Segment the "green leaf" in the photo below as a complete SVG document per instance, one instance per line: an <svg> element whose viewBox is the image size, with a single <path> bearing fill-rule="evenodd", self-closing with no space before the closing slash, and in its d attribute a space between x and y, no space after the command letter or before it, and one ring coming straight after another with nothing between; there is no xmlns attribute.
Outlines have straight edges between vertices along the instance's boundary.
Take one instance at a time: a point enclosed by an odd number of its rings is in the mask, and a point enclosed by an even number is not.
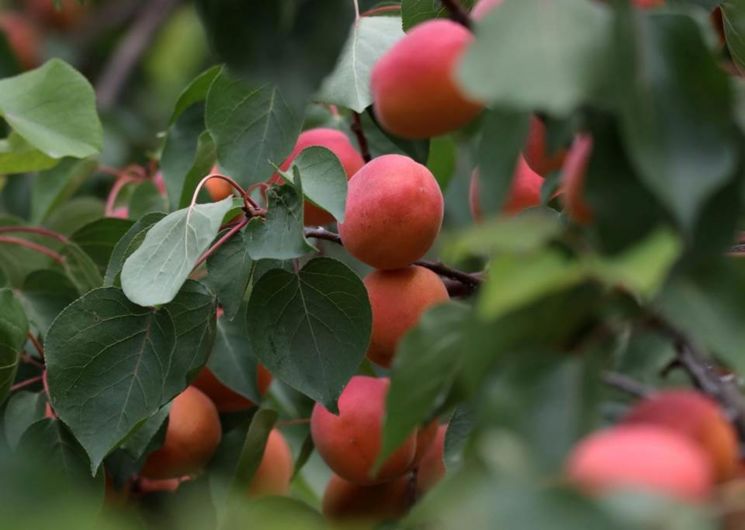
<svg viewBox="0 0 745 530"><path fill-rule="evenodd" d="M254 415L246 435L231 488L234 494L243 496L249 488L252 479L261 462L269 435L278 418L278 414L274 410L260 409Z"/></svg>
<svg viewBox="0 0 745 530"><path fill-rule="evenodd" d="M261 361L274 376L313 399L322 403L330 410L336 410L336 401L350 377L355 374L365 354L371 331L371 311L365 287L357 276L344 264L328 258L316 258L307 263L297 274L277 269L266 273L254 286L247 310L248 327L251 331L251 343L254 351Z"/></svg>
<svg viewBox="0 0 745 530"><path fill-rule="evenodd" d="M21 438L19 445L22 455L28 458L40 459L44 466L67 478L68 484L74 491L82 487L88 490L88 494L94 494L97 502L102 502L104 495L104 473L100 472L91 476L87 459L85 453L61 421L45 419L31 425Z"/></svg>
<svg viewBox="0 0 745 530"><path fill-rule="evenodd" d="M154 443L161 445L165 435L170 406L166 405L140 425L125 441L121 447L125 451L137 462L141 459L150 451L156 449L152 447Z"/></svg>
<svg viewBox="0 0 745 530"><path fill-rule="evenodd" d="M347 189L347 176L345 171L336 155L328 149L314 146L304 149L293 161L292 166L287 173L281 173L287 182L293 183L292 173L296 167L302 183L302 194L314 204L332 214L337 221L342 222L345 210Z"/></svg>
<svg viewBox="0 0 745 530"><path fill-rule="evenodd" d="M165 212L169 210L165 199L160 193L156 185L151 181L146 181L136 186L129 200L128 207L130 218L138 219L150 213L161 212Z"/></svg>
<svg viewBox="0 0 745 530"><path fill-rule="evenodd" d="M7 139L0 140L0 171L4 174L11 174L45 170L53 167L58 163L57 159L50 157L31 145L19 135L15 132L11 132Z"/></svg>
<svg viewBox="0 0 745 530"><path fill-rule="evenodd" d="M109 262L113 251L118 242L129 230L135 223L126 219L108 218L102 218L86 225L74 232L70 239L92 259L102 273L104 273Z"/></svg>
<svg viewBox="0 0 745 530"><path fill-rule="evenodd" d="M257 365L258 361L252 349L246 321L246 309L244 305L243 311L239 312L234 320L229 320L226 315L217 320L217 331L213 350L208 361L208 366L210 370L220 382L232 390L255 403L259 403L261 399L257 378Z"/></svg>
<svg viewBox="0 0 745 530"><path fill-rule="evenodd" d="M270 259L285 260L300 257L316 250L304 237L302 189L296 189L301 184L296 180L297 186L276 186L269 189L267 194L269 206L266 218L255 218L250 221L245 231L245 245L250 256L253 260Z"/></svg>
<svg viewBox="0 0 745 530"><path fill-rule="evenodd" d="M96 264L79 246L72 242L70 242L63 247L60 253L65 258L63 267L67 276L75 286L81 295L91 290L102 286L103 282L102 276Z"/></svg>
<svg viewBox="0 0 745 530"><path fill-rule="evenodd" d="M228 320L232 320L238 312L245 297L254 267L254 263L249 254L243 231L239 232L219 248L207 260L208 275L203 281L215 292L224 310L224 315Z"/></svg>
<svg viewBox="0 0 745 530"><path fill-rule="evenodd" d="M52 158L74 157L85 158L100 153L103 142L102 127L95 109L95 97L92 87L84 77L67 63L54 58L39 68L11 78L0 80L0 113L10 126L31 145Z"/></svg>
<svg viewBox="0 0 745 530"><path fill-rule="evenodd" d="M77 196L61 204L49 213L43 224L48 228L65 235L70 235L84 226L104 216L104 204L100 199L90 196Z"/></svg>
<svg viewBox="0 0 745 530"><path fill-rule="evenodd" d="M325 103L338 105L360 113L373 103L370 85L371 71L377 60L391 48L403 35L400 17L362 17L355 22L335 69L324 81L318 94L315 99Z"/></svg>
<svg viewBox="0 0 745 530"><path fill-rule="evenodd" d="M434 18L447 18L448 12L439 0L402 0L401 5L403 30L407 31L418 24ZM471 8L478 0L463 0L459 3L466 8Z"/></svg>
<svg viewBox="0 0 745 530"><path fill-rule="evenodd" d="M228 198L216 203L199 204L172 213L156 223L147 233L143 242L125 261L121 275L122 288L129 299L142 306L153 306L168 303L174 298L194 267L201 255L205 252L216 237L225 215L232 208L232 199Z"/></svg>
<svg viewBox="0 0 745 530"><path fill-rule="evenodd" d="M0 269L2 269L9 285L14 287L18 287L22 285L26 276L32 271L50 267L53 263L51 259L39 253L17 245L4 244L0 244ZM16 226L24 224L22 220L12 217L4 217L0 216L0 226ZM30 234L14 234L15 237L31 240L40 244L48 243L50 240L43 240Z"/></svg>
<svg viewBox="0 0 745 530"><path fill-rule="evenodd" d="M735 63L741 71L745 68L745 9L741 3L733 0L724 0L721 4L721 10L723 19L726 42L727 47Z"/></svg>
<svg viewBox="0 0 745 530"><path fill-rule="evenodd" d="M56 316L67 306L80 296L78 291L67 276L55 270L38 270L30 273L26 278L22 287L18 292L19 299L24 307L29 319L41 335L45 336L49 327Z"/></svg>
<svg viewBox="0 0 745 530"><path fill-rule="evenodd" d="M180 95L171 116L169 125L173 125L176 120L190 107L205 100L210 87L215 78L221 70L221 66L217 65L206 70L193 79Z"/></svg>
<svg viewBox="0 0 745 530"><path fill-rule="evenodd" d="M215 142L219 164L228 174L244 187L266 180L275 172L275 165L279 166L290 153L300 132L302 121L302 114L287 103L275 85L266 84L257 87L232 76L224 69L213 83L207 97L205 117L207 128Z"/></svg>
<svg viewBox="0 0 745 530"><path fill-rule="evenodd" d="M465 328L464 321L471 313L466 306L456 303L451 303L433 308L424 314L416 327L407 333L397 351L387 398L382 450L378 458L379 463L395 451L418 426L431 418L433 413L444 401L457 375L461 359L460 350L462 334Z"/></svg>
<svg viewBox="0 0 745 530"><path fill-rule="evenodd" d="M372 107L362 117L362 122L363 130L368 140L369 148L373 158L382 154L402 154L410 157L421 164L426 164L429 154L430 140L426 139L422 140L411 140L400 138L389 133L378 124L374 115Z"/></svg>
<svg viewBox="0 0 745 530"><path fill-rule="evenodd" d="M113 250L106 271L104 281L104 286L109 287L114 286L121 271L125 261L142 243L146 234L154 225L165 217L165 214L159 213L153 213L147 215L135 223L119 240Z"/></svg>
<svg viewBox="0 0 745 530"><path fill-rule="evenodd" d="M695 22L686 15L666 14L655 16L635 17L627 22L624 42L629 44L624 57L618 61L622 82L618 88L621 99L622 134L629 154L644 183L669 210L684 229L690 230L699 215L704 202L732 178L737 164L735 129L732 122L732 94L727 76L705 45Z"/></svg>
<svg viewBox="0 0 745 530"><path fill-rule="evenodd" d="M6 406L4 420L4 431L5 437L11 450L15 450L22 436L31 425L44 418L46 403L46 398L43 392L37 392L19 391L11 396Z"/></svg>
<svg viewBox="0 0 745 530"><path fill-rule="evenodd" d="M430 149L426 164L428 168L433 174L444 193L447 189L456 171L457 145L452 136L441 136L432 139L430 143Z"/></svg>
<svg viewBox="0 0 745 530"><path fill-rule="evenodd" d="M3 288L0 292L0 404L4 401L8 394L18 367L19 355L25 345L28 328L28 321L22 306L15 297L11 289Z"/></svg>
<svg viewBox="0 0 745 530"><path fill-rule="evenodd" d="M53 407L90 456L92 472L97 469L105 456L122 442L128 435L186 387L189 377L206 361L206 351L211 345L207 336L215 329L205 319L214 317L214 305L209 303L211 299L198 285L189 283L172 304L157 311L132 304L117 288L101 288L88 293L63 310L51 326L45 345L49 391Z"/></svg>
<svg viewBox="0 0 745 530"><path fill-rule="evenodd" d="M610 12L607 7L588 0L506 0L498 9L494 9L476 26L476 40L464 55L458 74L463 89L474 98L501 106L529 111L538 108L557 115L566 115L594 94L605 74L612 33Z"/></svg>
<svg viewBox="0 0 745 530"><path fill-rule="evenodd" d="M31 222L40 223L44 221L52 210L67 200L93 172L99 163L95 158L80 159L68 158L60 161L54 168L36 175L33 180L32 186L31 209Z"/></svg>

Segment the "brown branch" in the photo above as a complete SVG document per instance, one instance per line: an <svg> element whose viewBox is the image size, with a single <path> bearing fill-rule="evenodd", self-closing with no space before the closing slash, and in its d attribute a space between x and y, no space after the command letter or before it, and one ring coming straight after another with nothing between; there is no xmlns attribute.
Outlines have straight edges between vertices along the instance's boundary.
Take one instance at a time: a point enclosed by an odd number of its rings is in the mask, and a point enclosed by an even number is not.
<svg viewBox="0 0 745 530"><path fill-rule="evenodd" d="M351 125L351 129L355 135L360 148L360 151L364 161L369 162L372 158L369 150L369 146L361 122L361 117L359 113L353 112L353 120Z"/></svg>
<svg viewBox="0 0 745 530"><path fill-rule="evenodd" d="M448 12L450 19L470 30L473 24L467 11L463 7L458 0L441 0L442 5Z"/></svg>
<svg viewBox="0 0 745 530"><path fill-rule="evenodd" d="M621 373L609 371L604 371L601 377L603 382L608 385L634 397L641 398L645 398L654 393L654 389L650 388L643 384Z"/></svg>
<svg viewBox="0 0 745 530"><path fill-rule="evenodd" d="M173 9L179 4L180 0L152 0L144 3L135 20L122 40L104 69L96 84L98 101L101 109L106 110L112 107L116 102L143 53L148 49L159 27L167 18Z"/></svg>
<svg viewBox="0 0 745 530"><path fill-rule="evenodd" d="M0 227L0 234L7 233L28 233L50 238L59 241L60 243L67 244L70 242L68 238L62 234L53 231L42 227L24 226L16 226L12 225L10 226L4 226Z"/></svg>
<svg viewBox="0 0 745 530"><path fill-rule="evenodd" d="M459 286L451 290L452 284L446 282L448 289L452 296L467 296L476 291L483 281L481 275L477 273L468 273L448 266L438 261L420 260L413 264L426 268L447 279L457 282ZM322 240L330 241L336 244L343 245L342 241L339 235L322 228L306 228L304 233L306 237Z"/></svg>
<svg viewBox="0 0 745 530"><path fill-rule="evenodd" d="M42 254L52 259L60 265L64 265L65 261L64 257L58 253L47 248L37 243L24 239L7 236L0 236L0 244L9 244L21 246Z"/></svg>

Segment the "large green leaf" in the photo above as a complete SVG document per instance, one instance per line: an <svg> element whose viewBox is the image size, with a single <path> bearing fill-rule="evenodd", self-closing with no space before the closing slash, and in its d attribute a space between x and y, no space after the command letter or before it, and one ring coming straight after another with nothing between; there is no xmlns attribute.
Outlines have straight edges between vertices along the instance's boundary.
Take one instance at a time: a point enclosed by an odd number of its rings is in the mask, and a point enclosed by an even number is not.
<svg viewBox="0 0 745 530"><path fill-rule="evenodd" d="M315 258L296 274L278 268L267 273L255 284L249 303L247 316L253 350L262 362L276 377L332 410L336 410L336 401L350 377L355 374L365 354L371 331L371 312L366 290L358 277L344 264L328 258Z"/></svg>
<svg viewBox="0 0 745 530"><path fill-rule="evenodd" d="M393 46L404 34L401 28L401 19L397 17L362 17L355 22L335 69L324 81L316 99L325 103L334 104L349 108L359 113L372 104L372 96L370 86L371 71L377 60Z"/></svg>
<svg viewBox="0 0 745 530"><path fill-rule="evenodd" d="M32 424L44 418L46 403L46 398L43 392L35 392L21 391L12 395L9 399L5 410L4 419L4 434L10 448L15 450L22 436Z"/></svg>
<svg viewBox="0 0 745 530"><path fill-rule="evenodd" d="M0 404L4 401L7 396L14 379L18 366L19 356L25 344L28 331L28 323L26 315L21 304L15 297L11 289L3 288L0 292Z"/></svg>
<svg viewBox="0 0 745 530"><path fill-rule="evenodd" d="M113 250L109 260L104 279L104 286L109 287L114 286L122 269L125 261L142 243L149 229L165 217L165 214L159 213L153 213L147 215L135 223L119 240Z"/></svg>
<svg viewBox="0 0 745 530"><path fill-rule="evenodd" d="M85 158L100 153L103 142L102 127L96 112L94 91L87 80L71 66L61 60L53 59L41 67L15 77L0 80L0 113L10 126L31 145L52 158L72 157Z"/></svg>
<svg viewBox="0 0 745 530"><path fill-rule="evenodd" d="M148 231L142 244L125 260L121 275L122 288L129 299L142 306L152 306L168 303L174 298L194 267L198 259L208 248L217 235L225 214L232 208L232 199L228 198L216 203L200 204L174 212L159 221Z"/></svg>
<svg viewBox="0 0 745 530"><path fill-rule="evenodd" d="M93 261L98 267L101 273L105 272L115 246L134 224L133 222L128 220L115 218L102 218L86 225L74 232L70 239L77 244L79 248L85 252Z"/></svg>
<svg viewBox="0 0 745 530"><path fill-rule="evenodd" d="M230 321L235 317L244 301L254 267L254 263L249 254L249 247L246 243L243 232L238 232L207 259L207 266L208 274L204 281L217 296L224 310L225 317Z"/></svg>
<svg viewBox="0 0 745 530"><path fill-rule="evenodd" d="M33 181L31 202L32 214L31 219L33 223L40 223L44 221L51 211L69 198L92 173L99 164L95 158L81 159L64 159L54 168L36 175Z"/></svg>
<svg viewBox="0 0 745 530"><path fill-rule="evenodd" d="M509 108L518 108L523 110L542 109L558 115L566 115L594 94L607 71L609 46L612 34L610 11L606 6L589 0L505 0L499 8L491 11L476 28L476 41L466 52L458 72L462 87L474 98Z"/></svg>
<svg viewBox="0 0 745 530"><path fill-rule="evenodd" d="M50 328L45 347L50 398L55 411L70 429L89 455L94 473L108 453L113 449L137 426L155 413L186 386L187 373L175 373L170 369L179 358L174 320L167 308L157 311L137 306L129 301L118 288L101 288L88 293L62 311Z"/></svg>
<svg viewBox="0 0 745 530"><path fill-rule="evenodd" d="M727 47L735 63L740 70L745 69L745 6L740 2L733 0L724 0L721 4L721 10L723 19L725 35Z"/></svg>
<svg viewBox="0 0 745 530"><path fill-rule="evenodd" d="M12 131L7 138L0 141L0 170L5 174L21 173L26 172L46 170L53 167L57 164L57 159L51 157L40 151L30 144L22 137Z"/></svg>
<svg viewBox="0 0 745 530"><path fill-rule="evenodd" d="M287 102L275 85L267 84L256 86L231 75L224 69L213 83L207 97L205 117L207 128L215 142L220 166L243 187L268 179L290 153L300 132L302 121L302 114Z"/></svg>

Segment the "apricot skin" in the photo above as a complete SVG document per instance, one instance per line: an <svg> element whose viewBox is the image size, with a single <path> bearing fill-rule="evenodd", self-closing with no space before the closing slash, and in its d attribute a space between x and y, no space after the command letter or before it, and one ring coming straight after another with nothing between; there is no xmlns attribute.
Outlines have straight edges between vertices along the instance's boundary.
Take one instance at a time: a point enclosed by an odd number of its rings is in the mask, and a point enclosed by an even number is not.
<svg viewBox="0 0 745 530"><path fill-rule="evenodd" d="M409 470L416 452L416 433L409 436L403 443L385 462L377 474L373 476L371 472L382 445L382 432L385 409L385 400L389 385L389 379L363 376L356 376L351 379L338 400L339 415L335 416L319 403L315 405L311 418L311 434L318 453L335 473L346 480L362 485L373 485L399 478Z"/></svg>
<svg viewBox="0 0 745 530"><path fill-rule="evenodd" d="M231 185L225 180L218 178L210 178L204 185L211 199L216 202L224 199L232 195L233 189ZM218 172L215 167L212 172Z"/></svg>
<svg viewBox="0 0 745 530"><path fill-rule="evenodd" d="M568 477L576 484L589 493L601 493L617 489L644 489L678 498L685 501L704 501L712 491L713 479L709 463L703 451L691 441L667 429L646 425L634 425L617 427L596 433L581 441L574 449L568 462L567 471Z"/></svg>
<svg viewBox="0 0 745 530"><path fill-rule="evenodd" d="M699 445L709 455L715 476L720 481L727 480L736 474L738 467L738 442L736 432L717 404L705 395L692 390L671 390L658 393L638 403L622 421L628 424L649 424L670 429L688 438Z"/></svg>
<svg viewBox="0 0 745 530"><path fill-rule="evenodd" d="M0 29L4 34L10 48L15 55L20 66L25 70L33 69L41 64L41 38L40 34L34 25L25 17L22 14L10 12L4 12L0 14Z"/></svg>
<svg viewBox="0 0 745 530"><path fill-rule="evenodd" d="M249 496L253 497L275 495L287 495L290 490L290 483L293 475L294 465L291 450L280 430L274 429L269 434L262 459L249 487Z"/></svg>
<svg viewBox="0 0 745 530"><path fill-rule="evenodd" d="M400 518L406 513L412 504L411 479L409 474L392 481L370 486L362 486L345 480L337 475L333 475L325 489L322 507L323 513L328 519L336 521L362 521L373 523Z"/></svg>
<svg viewBox="0 0 745 530"><path fill-rule="evenodd" d="M229 388L220 381L209 368L204 367L200 372L192 384L203 392L213 401L219 412L228 413L241 411L249 409L256 405L253 402ZM263 365L259 364L257 370L257 376L258 388L261 395L265 394L272 382L272 377L269 372Z"/></svg>
<svg viewBox="0 0 745 530"><path fill-rule="evenodd" d="M174 399L171 406L168 425L163 446L149 455L141 472L144 477L157 480L178 478L198 472L211 459L221 440L221 427L217 409L207 396L195 387L190 386Z"/></svg>
<svg viewBox="0 0 745 530"><path fill-rule="evenodd" d="M287 171L296 157L306 148L316 146L327 148L336 155L345 171L348 180L364 165L364 161L360 153L355 148L344 133L335 129L325 128L314 128L301 133L292 152L279 168L283 171ZM316 226L331 223L334 219L331 214L306 201L304 207L304 225L309 226ZM272 178L271 183L281 183L282 179L278 174Z"/></svg>
<svg viewBox="0 0 745 530"><path fill-rule="evenodd" d="M341 238L350 255L377 269L395 269L405 267L424 256L436 239L442 223L444 208L444 200L438 184L431 172L424 166L407 157L399 155L385 155L374 159L357 172L349 182L344 222L339 225Z"/></svg>
<svg viewBox="0 0 745 530"><path fill-rule="evenodd" d="M527 164L524 157L520 155L508 196L502 208L502 212L507 215L515 215L526 209L541 206L541 188L545 180ZM480 196L479 174L478 170L474 170L471 177L469 192L469 203L472 216L475 222L481 222L482 214L479 196Z"/></svg>
<svg viewBox="0 0 745 530"><path fill-rule="evenodd" d="M382 127L397 136L414 139L434 137L461 128L475 118L481 110L481 105L466 98L457 86L453 78L453 73L460 58L473 39L473 35L465 28L451 21L440 19L419 24L382 56L372 69L371 84L375 113Z"/></svg>
<svg viewBox="0 0 745 530"><path fill-rule="evenodd" d="M546 127L542 120L535 116L531 116L528 136L524 153L525 160L528 164L535 172L544 177L550 173L561 168L566 154L566 150L559 150L554 153L549 152L548 147Z"/></svg>
<svg viewBox="0 0 745 530"><path fill-rule="evenodd" d="M440 425L437 430L435 438L432 444L426 452L419 465L417 476L417 493L422 494L428 491L438 483L445 475L446 471L444 459L445 449L445 442L447 430L447 425Z"/></svg>
<svg viewBox="0 0 745 530"><path fill-rule="evenodd" d="M438 420L434 420L428 424L419 428L417 432L417 446L413 464L416 468L427 453L437 437L439 426Z"/></svg>
<svg viewBox="0 0 745 530"><path fill-rule="evenodd" d="M585 198L585 184L587 168L593 147L592 137L588 134L577 134L564 162L562 170L563 202L566 213L570 219L579 224L589 224L593 219L593 212Z"/></svg>
<svg viewBox="0 0 745 530"><path fill-rule="evenodd" d="M367 355L370 360L383 367L390 367L399 342L407 332L416 325L424 312L433 305L449 300L448 291L439 276L427 269L417 266L410 266L402 269L382 271L374 271L365 277L363 281L367 290L372 310L372 333Z"/></svg>

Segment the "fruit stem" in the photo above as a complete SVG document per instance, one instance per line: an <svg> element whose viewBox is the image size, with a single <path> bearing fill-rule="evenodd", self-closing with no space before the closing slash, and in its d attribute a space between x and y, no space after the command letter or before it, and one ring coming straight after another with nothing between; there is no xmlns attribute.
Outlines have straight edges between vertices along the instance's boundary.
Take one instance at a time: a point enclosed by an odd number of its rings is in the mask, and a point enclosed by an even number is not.
<svg viewBox="0 0 745 530"><path fill-rule="evenodd" d="M367 17L372 16L383 13L394 12L401 12L401 5L390 5L388 6L384 6L376 7L362 13L360 17Z"/></svg>
<svg viewBox="0 0 745 530"><path fill-rule="evenodd" d="M193 269L197 268L203 263L224 244L233 237L233 236L247 225L250 219L244 216L239 223L234 226L222 237L209 248L198 260Z"/></svg>
<svg viewBox="0 0 745 530"><path fill-rule="evenodd" d="M23 381L22 381L11 386L10 391L13 392L23 389L43 381L43 375L39 375Z"/></svg>
<svg viewBox="0 0 745 530"><path fill-rule="evenodd" d="M362 126L360 114L355 112L352 113L353 119L351 129L357 139L363 159L367 164L372 158L369 150L369 146Z"/></svg>
<svg viewBox="0 0 745 530"><path fill-rule="evenodd" d="M42 227L20 226L2 226L0 229L0 234L5 233L30 233L54 239L64 244L68 244L70 242L68 238L62 234L53 231Z"/></svg>
<svg viewBox="0 0 745 530"><path fill-rule="evenodd" d="M52 259L60 265L64 265L65 261L64 257L58 253L47 248L41 245L24 239L6 236L0 236L0 244L9 244L21 246L42 254Z"/></svg>
<svg viewBox="0 0 745 530"><path fill-rule="evenodd" d="M472 22L469 15L459 2L458 0L441 0L442 5L448 11L450 19L470 30L472 29Z"/></svg>

